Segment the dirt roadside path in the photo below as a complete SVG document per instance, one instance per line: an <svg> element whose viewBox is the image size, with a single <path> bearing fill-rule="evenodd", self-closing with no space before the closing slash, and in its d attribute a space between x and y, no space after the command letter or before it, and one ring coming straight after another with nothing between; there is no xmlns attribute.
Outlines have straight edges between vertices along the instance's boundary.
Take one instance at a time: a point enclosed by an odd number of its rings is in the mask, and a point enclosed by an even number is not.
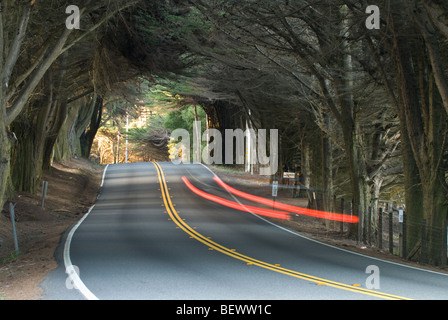
<svg viewBox="0 0 448 320"><path fill-rule="evenodd" d="M15 206L17 236L19 244L20 255L15 254L12 226L9 209L9 202L6 203L0 215L0 241L3 240L0 249L0 300L35 300L40 298L42 291L39 284L51 270L55 269L57 265L54 255L62 234L85 213L95 202L101 181L102 167L83 159L74 159L66 162L54 164L50 173L45 174L44 180L48 182L48 190L44 209L41 208L41 190L35 195L21 192L17 193L13 202Z"/></svg>

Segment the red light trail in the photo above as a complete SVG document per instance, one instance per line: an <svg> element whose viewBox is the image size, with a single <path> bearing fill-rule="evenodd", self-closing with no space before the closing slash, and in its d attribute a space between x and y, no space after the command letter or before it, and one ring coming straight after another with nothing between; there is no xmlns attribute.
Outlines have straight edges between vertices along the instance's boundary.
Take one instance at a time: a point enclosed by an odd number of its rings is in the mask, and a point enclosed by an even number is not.
<svg viewBox="0 0 448 320"><path fill-rule="evenodd" d="M291 213L281 211L277 211L269 209L265 209L256 207L243 205L239 203L228 200L205 192L194 187L184 175L182 178L182 180L189 189L196 194L204 198L215 202L225 206L230 207L235 209L252 213L265 216L271 217L279 219L289 219Z"/></svg>
<svg viewBox="0 0 448 320"><path fill-rule="evenodd" d="M235 195L255 202L273 207L279 209L299 214L316 217L318 218L345 222L350 223L358 223L360 219L356 216L354 216L336 213L322 211L304 208L293 206L257 196L252 195L233 188L228 185L222 181L219 177L215 176L214 179L221 187L225 189L229 192Z"/></svg>

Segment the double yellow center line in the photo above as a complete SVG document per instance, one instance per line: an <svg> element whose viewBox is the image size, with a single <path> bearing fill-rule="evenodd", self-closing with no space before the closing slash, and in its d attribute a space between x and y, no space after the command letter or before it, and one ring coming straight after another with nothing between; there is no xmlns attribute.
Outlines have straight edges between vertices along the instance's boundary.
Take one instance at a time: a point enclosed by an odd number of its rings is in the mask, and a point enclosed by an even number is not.
<svg viewBox="0 0 448 320"><path fill-rule="evenodd" d="M325 285L349 291L386 299L407 299L402 297L354 286L336 282L302 273L292 270L280 267L280 265L267 263L247 256L237 252L236 250L225 247L213 241L208 237L201 234L188 225L179 215L174 206L171 199L164 174L162 168L157 162L153 162L157 172L164 205L168 214L172 221L176 223L177 226L193 238L209 247L210 250L215 250L234 258L245 262L249 265L255 265L270 270L294 277L313 282L320 285Z"/></svg>

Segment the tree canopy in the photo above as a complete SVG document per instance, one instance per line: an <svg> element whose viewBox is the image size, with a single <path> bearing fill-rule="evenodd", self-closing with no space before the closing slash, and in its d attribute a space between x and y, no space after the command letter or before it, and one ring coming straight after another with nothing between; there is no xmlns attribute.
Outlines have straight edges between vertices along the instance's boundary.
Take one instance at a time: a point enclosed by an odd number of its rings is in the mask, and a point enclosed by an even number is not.
<svg viewBox="0 0 448 320"><path fill-rule="evenodd" d="M124 117L138 113L138 106L145 104L162 112L152 118L146 127L129 131L129 136L157 159L165 157L169 130L179 127L190 128L188 123L195 119L194 106L207 117L207 124L220 130L238 128L279 129L280 168L299 167L305 184L320 188L324 210L334 210L333 197L349 197L353 203L353 214L358 215L361 222L349 231L354 238L363 239L369 207L376 209L380 200L397 200L397 195L404 194L409 233L416 236L407 238L409 251L415 252L420 244L423 220L429 251L427 262L438 264L443 259L434 234L445 224L447 208L448 22L448 3L435 0L377 0L373 12L363 0L190 0L78 1L79 29L67 27L66 19L77 19L66 12L69 1L40 0L24 1L3 0L0 5L0 206L16 190L35 191L44 170L48 169L53 153L59 158L76 154L88 157L98 130L114 136L122 132ZM371 223L375 224L377 217L373 214Z"/></svg>

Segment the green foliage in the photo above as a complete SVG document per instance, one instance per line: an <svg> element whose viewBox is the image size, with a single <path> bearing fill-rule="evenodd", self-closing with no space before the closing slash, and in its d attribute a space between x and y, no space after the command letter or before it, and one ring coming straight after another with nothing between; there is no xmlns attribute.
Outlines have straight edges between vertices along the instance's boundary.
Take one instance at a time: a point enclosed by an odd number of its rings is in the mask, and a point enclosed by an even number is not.
<svg viewBox="0 0 448 320"><path fill-rule="evenodd" d="M176 108L190 103L186 102L187 97L197 96L199 95L197 87L191 83L190 78L180 75L172 73L163 78L159 77L154 77L154 83L150 85L150 87L145 97L154 105L166 108Z"/></svg>
<svg viewBox="0 0 448 320"><path fill-rule="evenodd" d="M196 108L192 105L189 105L183 108L172 112L168 114L164 123L164 126L171 131L178 129L186 129L192 136L193 132L193 123L195 119L194 108ZM201 107L197 106L198 121L201 121L202 129L204 129L204 126L206 117L206 113Z"/></svg>
<svg viewBox="0 0 448 320"><path fill-rule="evenodd" d="M15 252L12 253L2 259L1 260L0 262L3 263L7 263L15 261L19 256L19 254Z"/></svg>
<svg viewBox="0 0 448 320"><path fill-rule="evenodd" d="M192 63L189 52L189 45L192 39L201 38L209 31L211 27L198 10L179 4L173 5L172 3L164 1L144 1L132 12L128 23L123 26L131 32L120 51L124 52L126 56L131 57L139 68L148 68L152 74L170 73L168 72L181 73ZM125 39L118 39L121 41Z"/></svg>
<svg viewBox="0 0 448 320"><path fill-rule="evenodd" d="M150 141L155 137L161 136L166 130L164 126L165 116L163 115L157 115L150 118L146 127L136 127L130 128L127 134L129 141L132 141L136 143L142 143Z"/></svg>

